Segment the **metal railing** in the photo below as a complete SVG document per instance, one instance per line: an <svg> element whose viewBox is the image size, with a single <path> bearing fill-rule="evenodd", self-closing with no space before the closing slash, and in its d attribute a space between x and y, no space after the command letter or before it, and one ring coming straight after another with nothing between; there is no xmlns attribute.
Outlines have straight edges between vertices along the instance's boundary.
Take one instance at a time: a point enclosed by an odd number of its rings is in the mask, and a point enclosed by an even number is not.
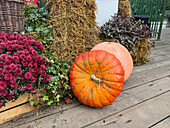
<svg viewBox="0 0 170 128"><path fill-rule="evenodd" d="M129 0L131 4L132 12L133 16L134 15L149 16L150 17L149 21L151 29L153 30L153 37L156 38L158 39L156 40L160 40L161 33L163 24L163 22L165 11L167 0Z"/></svg>

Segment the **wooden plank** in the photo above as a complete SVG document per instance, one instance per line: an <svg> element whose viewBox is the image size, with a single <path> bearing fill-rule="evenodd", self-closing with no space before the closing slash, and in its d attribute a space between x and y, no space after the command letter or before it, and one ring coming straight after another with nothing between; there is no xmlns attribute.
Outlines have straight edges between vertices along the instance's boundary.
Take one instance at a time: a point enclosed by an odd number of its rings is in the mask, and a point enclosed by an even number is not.
<svg viewBox="0 0 170 128"><path fill-rule="evenodd" d="M152 54L152 55L148 57L149 61L150 62L146 63L147 65L160 62L166 60L168 60L170 57L170 53L166 54L168 55L154 54ZM144 63L143 65L137 66L135 67L139 67L145 65Z"/></svg>
<svg viewBox="0 0 170 128"><path fill-rule="evenodd" d="M151 55L148 57L150 61L151 62L149 62L146 64L145 64L138 66L134 66L134 70L135 72L136 70L135 69L143 69L143 67L150 67L150 65L156 64L162 62L162 61L166 61L170 59L170 45L167 46L169 47L165 46L162 48L161 49L159 48L152 49Z"/></svg>
<svg viewBox="0 0 170 128"><path fill-rule="evenodd" d="M90 128L102 127L103 128L119 128L117 127L124 128L134 128L132 127L140 128L144 128L148 127L156 121L160 120L161 118L166 116L170 114L169 107L170 109L170 102L169 104L170 98L170 92L164 94L150 100L137 105L114 115L107 118L89 127ZM158 127L161 128L166 128L164 127Z"/></svg>
<svg viewBox="0 0 170 128"><path fill-rule="evenodd" d="M22 95L14 102L11 101L7 103L5 107L0 108L0 112L10 108L16 106L20 104L22 104L29 101L28 96L28 94L24 94L26 95Z"/></svg>
<svg viewBox="0 0 170 128"><path fill-rule="evenodd" d="M149 128L170 128L170 114L168 117L155 125Z"/></svg>
<svg viewBox="0 0 170 128"><path fill-rule="evenodd" d="M39 107L37 107L31 106L30 103L27 103L29 100L28 94L24 94L26 95L21 95L15 102L11 102L11 101L7 103L6 102L6 106L1 108L0 111L0 124L1 124L14 118L18 116L31 111L37 108ZM31 96L30 99L32 99L35 97Z"/></svg>
<svg viewBox="0 0 170 128"><path fill-rule="evenodd" d="M170 59L169 60L167 60L168 58L167 56L166 60L161 60L157 62L151 63L146 64L138 66L134 66L133 73L141 72L149 70L154 70L154 68L161 68L162 66L170 64ZM170 57L170 56L169 54L169 59Z"/></svg>
<svg viewBox="0 0 170 128"><path fill-rule="evenodd" d="M0 124L1 124L14 118L23 114L31 111L37 108L38 107L30 106L30 103L28 103L23 105L22 105L9 110L4 112L0 113Z"/></svg>
<svg viewBox="0 0 170 128"><path fill-rule="evenodd" d="M157 49L155 48L152 52L152 54L163 55L167 55L170 51L170 47L167 46L167 47L159 49Z"/></svg>
<svg viewBox="0 0 170 128"><path fill-rule="evenodd" d="M103 108L97 109L81 105L79 107L75 107L67 110L62 113L56 113L49 116L37 120L41 122L38 126L41 127L45 128L54 127L68 127L70 128L87 126L92 123L100 120L110 115L113 115L126 109L128 109L138 104L140 104L160 95L170 90L170 88L169 84L170 78L168 77L155 81L154 83L148 83L129 90L123 91L116 101L109 106ZM26 123L19 125L17 125L18 128L22 128L23 126L28 127L28 126L33 127L35 127L34 126L33 122L36 120L33 120ZM139 94L140 96L136 93L141 93L143 94ZM155 84L153 85L150 84Z"/></svg>
<svg viewBox="0 0 170 128"><path fill-rule="evenodd" d="M43 107L36 109L35 110L24 114L10 121L6 122L5 123L0 125L0 128L2 127L3 128L12 127L20 124L24 124L25 122L29 122L35 120L36 115L37 117L37 113L39 114L39 118L47 117L48 116L59 113L62 114L63 112L69 110L67 109L71 109L77 107L81 105L81 103L76 100L75 100L71 103L66 105L66 104L62 102L61 105L52 107ZM40 110L44 108L46 108L46 109L42 111L43 110Z"/></svg>
<svg viewBox="0 0 170 128"><path fill-rule="evenodd" d="M156 41L155 45L156 43L155 47L152 47L151 50L157 49L161 49L166 47L170 47L170 46L169 42L160 42Z"/></svg>
<svg viewBox="0 0 170 128"><path fill-rule="evenodd" d="M159 65L159 64L152 67L152 66L146 70L140 70L142 71L132 73L132 74L129 79L125 82L125 86L124 89L127 89L132 88L136 86L139 86L141 84L153 81L154 80L159 79L163 77L168 76L170 75L170 60L168 60L164 62Z"/></svg>

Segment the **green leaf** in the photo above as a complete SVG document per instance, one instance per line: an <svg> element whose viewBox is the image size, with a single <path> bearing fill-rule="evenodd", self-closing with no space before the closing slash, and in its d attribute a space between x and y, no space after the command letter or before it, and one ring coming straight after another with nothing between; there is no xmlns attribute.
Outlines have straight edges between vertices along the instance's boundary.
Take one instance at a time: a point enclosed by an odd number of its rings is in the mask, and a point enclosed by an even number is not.
<svg viewBox="0 0 170 128"><path fill-rule="evenodd" d="M39 118L39 115L38 112L35 118Z"/></svg>
<svg viewBox="0 0 170 128"><path fill-rule="evenodd" d="M34 101L29 101L32 107L34 105Z"/></svg>
<svg viewBox="0 0 170 128"><path fill-rule="evenodd" d="M39 121L35 124L38 125L39 125L41 121Z"/></svg>
<svg viewBox="0 0 170 128"><path fill-rule="evenodd" d="M25 33L26 32L22 31L21 34L24 35Z"/></svg>
<svg viewBox="0 0 170 128"><path fill-rule="evenodd" d="M44 96L43 99L45 101L49 100L48 96Z"/></svg>
<svg viewBox="0 0 170 128"><path fill-rule="evenodd" d="M40 28L36 28L35 30L39 33L40 32Z"/></svg>
<svg viewBox="0 0 170 128"><path fill-rule="evenodd" d="M32 27L28 27L27 30L29 32L33 31Z"/></svg>
<svg viewBox="0 0 170 128"><path fill-rule="evenodd" d="M54 102L51 100L47 102L47 106L48 104L49 106Z"/></svg>
<svg viewBox="0 0 170 128"><path fill-rule="evenodd" d="M48 28L52 28L54 26L50 25L49 24Z"/></svg>

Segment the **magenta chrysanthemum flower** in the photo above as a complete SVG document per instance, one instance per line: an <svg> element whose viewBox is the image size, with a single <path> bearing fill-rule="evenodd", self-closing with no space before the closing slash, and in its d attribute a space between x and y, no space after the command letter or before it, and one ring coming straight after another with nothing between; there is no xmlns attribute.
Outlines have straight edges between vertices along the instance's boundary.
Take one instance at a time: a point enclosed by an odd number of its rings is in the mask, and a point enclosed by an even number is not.
<svg viewBox="0 0 170 128"><path fill-rule="evenodd" d="M38 70L38 74L41 74L43 70L40 68Z"/></svg>
<svg viewBox="0 0 170 128"><path fill-rule="evenodd" d="M52 80L51 79L51 76L47 76L46 79L48 81Z"/></svg>
<svg viewBox="0 0 170 128"><path fill-rule="evenodd" d="M16 81L16 77L13 76L11 79L10 83L14 84Z"/></svg>
<svg viewBox="0 0 170 128"><path fill-rule="evenodd" d="M6 65L4 68L4 72L6 73L10 73L12 71L9 65Z"/></svg>
<svg viewBox="0 0 170 128"><path fill-rule="evenodd" d="M30 83L35 83L36 81L35 77L32 77L31 81L30 79Z"/></svg>
<svg viewBox="0 0 170 128"><path fill-rule="evenodd" d="M20 56L20 60L21 58L22 60L28 58L23 54L21 54Z"/></svg>
<svg viewBox="0 0 170 128"><path fill-rule="evenodd" d="M20 62L24 65L22 66L27 66L28 62L25 60L24 60Z"/></svg>
<svg viewBox="0 0 170 128"><path fill-rule="evenodd" d="M43 74L44 77L48 74L44 71Z"/></svg>
<svg viewBox="0 0 170 128"><path fill-rule="evenodd" d="M32 56L30 55L27 56L27 61L32 61Z"/></svg>
<svg viewBox="0 0 170 128"><path fill-rule="evenodd" d="M32 68L33 66L30 62L28 65L29 68Z"/></svg>
<svg viewBox="0 0 170 128"><path fill-rule="evenodd" d="M15 83L13 84L8 85L13 88L17 86L17 83Z"/></svg>
<svg viewBox="0 0 170 128"><path fill-rule="evenodd" d="M32 78L32 74L30 72L26 72L24 76L26 80L27 79L31 79Z"/></svg>
<svg viewBox="0 0 170 128"><path fill-rule="evenodd" d="M16 72L18 68L17 67L15 64L10 64L10 67L13 72Z"/></svg>
<svg viewBox="0 0 170 128"><path fill-rule="evenodd" d="M43 83L47 83L49 81L45 80L40 81Z"/></svg>
<svg viewBox="0 0 170 128"><path fill-rule="evenodd" d="M38 52L34 50L32 50L31 52L35 57L38 53Z"/></svg>
<svg viewBox="0 0 170 128"><path fill-rule="evenodd" d="M34 63L37 63L37 58L33 56L32 58Z"/></svg>
<svg viewBox="0 0 170 128"><path fill-rule="evenodd" d="M0 82L0 89L2 90L6 88L6 86L7 86L5 82Z"/></svg>
<svg viewBox="0 0 170 128"><path fill-rule="evenodd" d="M7 96L8 93L6 89L2 89L1 91L0 89L0 96L2 97Z"/></svg>
<svg viewBox="0 0 170 128"><path fill-rule="evenodd" d="M37 57L37 61L38 59L40 61L42 58L39 54Z"/></svg>
<svg viewBox="0 0 170 128"><path fill-rule="evenodd" d="M24 51L18 51L17 53L21 55L22 54L24 54Z"/></svg>
<svg viewBox="0 0 170 128"><path fill-rule="evenodd" d="M28 84L26 87L26 89L31 90L32 88L32 84Z"/></svg>
<svg viewBox="0 0 170 128"><path fill-rule="evenodd" d="M10 61L13 61L13 57L9 56L6 56L6 59Z"/></svg>
<svg viewBox="0 0 170 128"><path fill-rule="evenodd" d="M0 56L0 60L5 61L5 60L8 55L4 54L3 54L1 55Z"/></svg>
<svg viewBox="0 0 170 128"><path fill-rule="evenodd" d="M4 63L2 62L0 62L0 67L4 66Z"/></svg>
<svg viewBox="0 0 170 128"><path fill-rule="evenodd" d="M13 56L13 60L19 61L19 57L17 56Z"/></svg>
<svg viewBox="0 0 170 128"><path fill-rule="evenodd" d="M6 44L4 43L2 43L0 44L2 48L6 48Z"/></svg>
<svg viewBox="0 0 170 128"><path fill-rule="evenodd" d="M1 67L0 69L0 73L3 73L3 69Z"/></svg>
<svg viewBox="0 0 170 128"><path fill-rule="evenodd" d="M31 69L30 67L29 72L34 72L34 69Z"/></svg>
<svg viewBox="0 0 170 128"><path fill-rule="evenodd" d="M4 79L7 81L10 81L12 78L12 74L8 74L10 73L4 75Z"/></svg>
<svg viewBox="0 0 170 128"><path fill-rule="evenodd" d="M31 45L29 43L25 43L24 45L25 47L29 47Z"/></svg>
<svg viewBox="0 0 170 128"><path fill-rule="evenodd" d="M33 64L34 68L35 69L36 69L37 71L38 67L36 63Z"/></svg>
<svg viewBox="0 0 170 128"><path fill-rule="evenodd" d="M46 66L45 65L41 65L41 67L44 71L46 68Z"/></svg>
<svg viewBox="0 0 170 128"><path fill-rule="evenodd" d="M17 68L19 68L20 70L21 66L20 64L19 64L17 64Z"/></svg>
<svg viewBox="0 0 170 128"><path fill-rule="evenodd" d="M8 45L7 48L7 50L12 51L14 49L13 45Z"/></svg>
<svg viewBox="0 0 170 128"><path fill-rule="evenodd" d="M21 75L23 73L22 69L18 68L16 72L17 74Z"/></svg>

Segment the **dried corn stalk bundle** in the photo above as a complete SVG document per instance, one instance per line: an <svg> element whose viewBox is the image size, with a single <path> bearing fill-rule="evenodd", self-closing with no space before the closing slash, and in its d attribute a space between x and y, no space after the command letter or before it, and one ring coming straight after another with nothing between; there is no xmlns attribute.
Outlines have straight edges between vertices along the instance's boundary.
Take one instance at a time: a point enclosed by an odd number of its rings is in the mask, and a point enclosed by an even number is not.
<svg viewBox="0 0 170 128"><path fill-rule="evenodd" d="M97 35L99 30L97 29L95 20L96 18L95 14L96 8L97 10L95 0L45 0L46 4L49 9L49 22L53 25L53 29L52 30L54 39L54 43L49 46L50 50L55 53L56 56L62 61L63 61L67 60L69 62L73 62L77 55L90 50L94 45L98 43L98 39Z"/></svg>
<svg viewBox="0 0 170 128"><path fill-rule="evenodd" d="M119 0L118 10L118 14L124 16L131 16L132 15L131 6L128 0Z"/></svg>
<svg viewBox="0 0 170 128"><path fill-rule="evenodd" d="M149 62L148 57L151 53L151 42L149 38L144 38L141 40L139 40L135 47L135 49L131 54L131 55L133 59L134 65L140 65L146 63L148 63Z"/></svg>

